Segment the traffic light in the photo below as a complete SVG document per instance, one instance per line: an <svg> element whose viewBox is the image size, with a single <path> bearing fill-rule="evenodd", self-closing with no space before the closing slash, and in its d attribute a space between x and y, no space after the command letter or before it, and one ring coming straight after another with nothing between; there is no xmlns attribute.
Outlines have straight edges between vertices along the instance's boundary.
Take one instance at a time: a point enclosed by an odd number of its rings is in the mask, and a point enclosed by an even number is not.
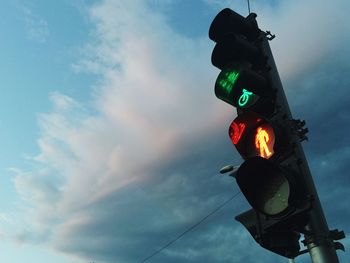
<svg viewBox="0 0 350 263"><path fill-rule="evenodd" d="M226 8L215 17L209 29L209 38L216 42L211 58L212 64L221 70L215 82L215 93L218 98L237 108L237 116L229 127L229 136L233 144L244 160L244 162L235 173L237 183L252 209L236 217L247 229L257 242L263 247L273 252L289 258L293 258L300 254L299 237L309 220L309 213L312 209L312 197L305 186L303 179L304 174L300 157L296 150L296 144L303 139L307 130L303 128L304 123L292 120L268 41L274 37L269 33L260 30L256 21L256 14L251 13L246 17L241 16L230 9Z"/></svg>

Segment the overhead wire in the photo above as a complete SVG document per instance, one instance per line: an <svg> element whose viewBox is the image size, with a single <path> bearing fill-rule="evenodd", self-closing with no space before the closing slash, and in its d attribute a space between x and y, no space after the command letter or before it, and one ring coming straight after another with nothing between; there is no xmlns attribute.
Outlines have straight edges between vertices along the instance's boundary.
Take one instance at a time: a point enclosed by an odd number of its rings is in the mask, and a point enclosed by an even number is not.
<svg viewBox="0 0 350 263"><path fill-rule="evenodd" d="M200 220L191 226L174 239L147 257L143 259L140 263L143 263L150 259L174 243L186 234L192 230L199 225L209 217L215 213L241 193L240 191L239 191L224 202L215 209Z"/></svg>

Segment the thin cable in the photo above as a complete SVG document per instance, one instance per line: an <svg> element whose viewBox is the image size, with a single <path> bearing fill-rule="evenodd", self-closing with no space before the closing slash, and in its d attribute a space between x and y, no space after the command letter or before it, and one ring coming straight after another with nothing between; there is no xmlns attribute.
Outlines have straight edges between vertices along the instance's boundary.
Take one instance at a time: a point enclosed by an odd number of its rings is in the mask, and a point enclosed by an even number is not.
<svg viewBox="0 0 350 263"><path fill-rule="evenodd" d="M199 225L209 217L215 213L232 200L242 192L239 192L233 195L233 196L223 203L218 207L214 210L199 221L190 227L181 234L176 238L168 243L158 250L156 251L152 254L141 261L141 263L145 262L168 247L174 243L187 233L189 232Z"/></svg>
<svg viewBox="0 0 350 263"><path fill-rule="evenodd" d="M250 8L250 2L251 1L247 0L248 5L248 9L249 15L251 13Z"/></svg>

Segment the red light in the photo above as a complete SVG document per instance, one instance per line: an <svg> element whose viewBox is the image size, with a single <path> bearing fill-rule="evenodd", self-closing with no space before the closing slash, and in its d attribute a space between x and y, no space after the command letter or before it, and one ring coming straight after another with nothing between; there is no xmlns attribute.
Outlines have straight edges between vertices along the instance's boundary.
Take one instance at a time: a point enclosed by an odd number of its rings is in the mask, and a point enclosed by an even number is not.
<svg viewBox="0 0 350 263"><path fill-rule="evenodd" d="M275 136L272 128L269 126L263 125L267 127L265 127L261 126L257 128L255 138L255 146L257 150L259 150L258 156L268 159L272 156L274 152L273 148L275 139Z"/></svg>
<svg viewBox="0 0 350 263"><path fill-rule="evenodd" d="M236 145L238 143L242 136L243 132L245 129L246 125L243 123L239 123L237 124L234 120L231 124L229 131L229 135L231 139L233 144Z"/></svg>
<svg viewBox="0 0 350 263"><path fill-rule="evenodd" d="M273 158L276 153L280 154L281 147L276 147L282 144L275 146L275 127L264 118L252 112L246 112L238 115L232 122L229 127L228 133L232 142L240 154L244 159L248 159L252 157L258 156L267 159Z"/></svg>

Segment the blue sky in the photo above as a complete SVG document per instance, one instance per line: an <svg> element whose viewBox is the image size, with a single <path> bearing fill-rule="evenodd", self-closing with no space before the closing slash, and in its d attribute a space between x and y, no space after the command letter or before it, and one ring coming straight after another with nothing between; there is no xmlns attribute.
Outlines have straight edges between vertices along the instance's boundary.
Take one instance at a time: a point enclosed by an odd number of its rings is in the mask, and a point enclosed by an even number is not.
<svg viewBox="0 0 350 263"><path fill-rule="evenodd" d="M228 7L247 16L246 1L187 0L141 1L119 0L91 1L77 0L71 1L18 0L3 2L0 11L0 86L1 90L0 129L2 144L0 151L0 238L0 262L51 262L55 263L104 262L139 262L207 214L239 190L230 178L219 177L217 171L225 164L242 162L227 136L228 125L235 116L235 109L216 99L213 90L218 70L211 65L210 58L214 44L207 37L210 22L221 9ZM251 9L257 13L260 28L272 31L277 36L271 45L294 117L306 120L310 131L309 140L304 147L331 229L338 228L349 234L349 208L345 202L350 186L347 165L350 155L349 125L350 107L347 73L350 69L350 24L346 18L350 5L344 1L251 1ZM148 262L253 262L256 256L267 262L279 263L286 260L260 248L237 222L231 218L249 207L241 194L199 227ZM343 263L350 260L348 253L338 252ZM298 258L296 262L308 262L306 255ZM342 243L349 249L349 238Z"/></svg>

